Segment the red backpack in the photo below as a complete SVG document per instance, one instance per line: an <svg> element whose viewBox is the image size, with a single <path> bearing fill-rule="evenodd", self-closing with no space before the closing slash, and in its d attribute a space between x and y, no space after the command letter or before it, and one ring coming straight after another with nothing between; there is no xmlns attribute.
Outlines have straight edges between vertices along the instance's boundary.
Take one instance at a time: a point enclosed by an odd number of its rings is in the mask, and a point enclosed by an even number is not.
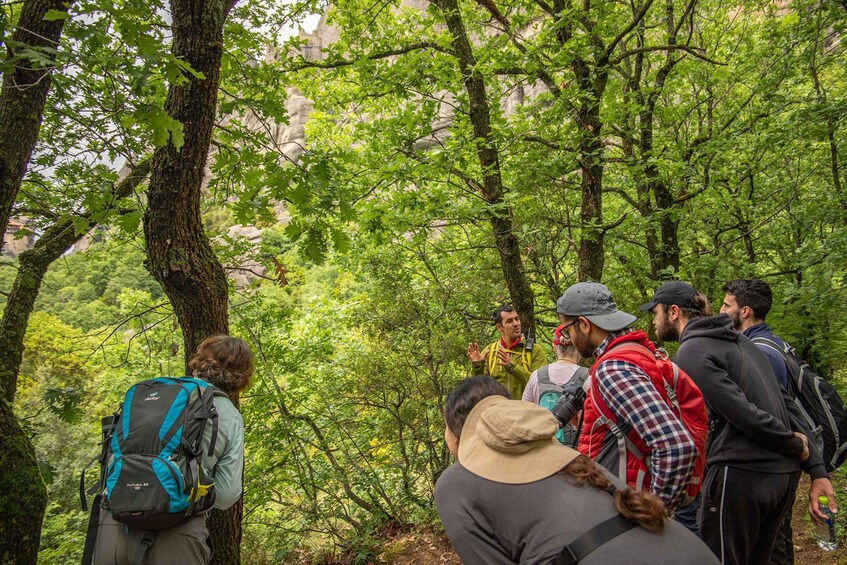
<svg viewBox="0 0 847 565"><path fill-rule="evenodd" d="M700 491L705 470L706 442L708 422L705 404L702 394L690 376L669 359L666 351L658 348L655 353L643 345L635 342L625 342L607 351L597 362L597 365L606 359L613 358L640 366L647 360L654 360L664 382L662 387L655 383L660 394L666 401L692 437L697 450L697 456L690 480L686 488L686 496L679 502L679 506L685 506L691 503ZM650 469L650 456L640 452L634 444L625 436L618 436L619 449L623 449L623 443L626 449L645 464L646 468ZM609 408L604 405L599 408L602 412L609 412Z"/></svg>

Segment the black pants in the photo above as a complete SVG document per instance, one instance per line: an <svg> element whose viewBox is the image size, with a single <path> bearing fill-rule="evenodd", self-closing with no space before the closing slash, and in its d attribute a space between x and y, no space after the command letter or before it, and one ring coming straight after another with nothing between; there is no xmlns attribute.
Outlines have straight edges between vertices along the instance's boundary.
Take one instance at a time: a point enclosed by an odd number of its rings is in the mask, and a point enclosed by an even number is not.
<svg viewBox="0 0 847 565"><path fill-rule="evenodd" d="M701 538L725 565L769 564L778 531L782 526L786 512L790 512L800 475L799 471L788 473L765 473L716 465L708 469L701 493L703 498L698 517Z"/></svg>
<svg viewBox="0 0 847 565"><path fill-rule="evenodd" d="M792 509L797 496L795 491L791 497L789 508L785 515L783 522L779 530L771 557L771 565L794 565L794 551L792 521Z"/></svg>

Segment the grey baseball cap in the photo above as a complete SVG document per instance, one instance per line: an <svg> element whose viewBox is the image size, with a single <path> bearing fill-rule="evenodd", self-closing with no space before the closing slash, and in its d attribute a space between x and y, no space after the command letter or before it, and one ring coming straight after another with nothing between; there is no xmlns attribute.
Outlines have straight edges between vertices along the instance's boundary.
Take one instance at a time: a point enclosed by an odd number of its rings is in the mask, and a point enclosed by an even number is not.
<svg viewBox="0 0 847 565"><path fill-rule="evenodd" d="M573 284L557 301L556 311L560 314L571 317L583 316L600 328L607 331L616 331L624 328L635 322L637 317L617 309L616 303L611 293L604 284L590 282Z"/></svg>

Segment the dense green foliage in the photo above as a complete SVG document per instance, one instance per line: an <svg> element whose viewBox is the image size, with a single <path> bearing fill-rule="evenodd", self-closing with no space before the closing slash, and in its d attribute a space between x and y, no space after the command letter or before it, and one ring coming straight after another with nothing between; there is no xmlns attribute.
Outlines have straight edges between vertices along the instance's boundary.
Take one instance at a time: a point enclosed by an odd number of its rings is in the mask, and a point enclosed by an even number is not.
<svg viewBox="0 0 847 565"><path fill-rule="evenodd" d="M623 309L633 311L664 278L688 279L719 305L724 282L753 275L771 282L776 302L767 322L826 373L847 399L847 175L843 166L847 108L846 10L838 4L798 0L784 4L703 0L572 5L559 1L462 2L459 8L488 101L488 122L504 190L496 202L487 194L468 89L441 5L334 2L325 17L339 38L323 48L323 59L305 58L299 37L280 45L278 31L324 9L323 5L253 2L237 5L227 27L219 112L204 213L205 228L222 263L232 273L249 258L267 269L267 277L230 291L231 332L251 342L258 361L255 383L241 401L247 431L243 553L253 564L315 559L370 562L378 548L377 533L389 526L439 527L431 496L437 476L450 462L442 437L441 407L447 391L467 372L466 343L493 339L489 312L510 297L492 218L508 218L521 248L521 265L534 296L538 343L548 347L556 297L588 272L600 272ZM129 382L182 371L182 336L163 291L143 267L144 243L137 232L145 200L141 189L113 210L105 198L123 161L131 164L181 130L162 110L166 87L193 72L169 53L166 8L130 1L73 5L41 141L15 209L44 228L61 216L87 210L109 225L94 231L90 248L55 261L45 278L29 326L14 408L35 445L50 498L42 539L41 562L60 563L80 557L86 517L78 508L78 473L97 449L100 416L110 413ZM286 102L302 92L313 104L300 157L291 159L273 132L287 121ZM264 228L260 248L227 231L235 222ZM9 291L18 263L0 266L0 291ZM0 10L0 29L5 35L15 16L13 5ZM602 261L584 254L587 241ZM278 221L279 202L291 218ZM583 180L599 172L594 189Z"/></svg>

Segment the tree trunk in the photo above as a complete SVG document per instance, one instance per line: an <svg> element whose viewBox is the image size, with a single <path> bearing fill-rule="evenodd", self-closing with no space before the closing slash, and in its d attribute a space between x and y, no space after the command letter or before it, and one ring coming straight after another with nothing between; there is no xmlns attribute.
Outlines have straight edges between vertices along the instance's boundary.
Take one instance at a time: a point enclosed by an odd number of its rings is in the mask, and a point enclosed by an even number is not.
<svg viewBox="0 0 847 565"><path fill-rule="evenodd" d="M0 563L12 563L20 565L28 565L37 563L42 523L47 502L47 492L40 473L33 448L26 434L18 423L11 406L4 398L0 397L0 480L0 510Z"/></svg>
<svg viewBox="0 0 847 565"><path fill-rule="evenodd" d="M23 4L20 16L11 39L7 44L8 59L14 62L14 73L4 73L0 98L0 232L5 232L12 208L37 140L51 79L53 54L43 48L56 49L66 20L45 21L44 16L50 10L65 11L70 3L65 0L26 0ZM40 55L51 62L48 66L33 68L33 63L18 54L30 49L38 51ZM0 249L4 243L0 240Z"/></svg>
<svg viewBox="0 0 847 565"><path fill-rule="evenodd" d="M608 56L604 48L595 44L593 61L575 55L571 67L579 93L579 103L570 107L578 130L578 157L581 174L581 206L580 211L581 237L579 243L577 277L580 282L602 280L605 260L604 238L606 229L602 224L603 151L605 146L601 131L603 126L600 115L600 105L608 80ZM556 37L561 46L566 46L573 36L574 30L571 16L565 15L570 9L563 0L554 0L553 4L556 15L562 18L563 25L557 27ZM586 34L593 35L594 29L587 29Z"/></svg>
<svg viewBox="0 0 847 565"><path fill-rule="evenodd" d="M45 21L44 17L49 10L66 10L69 3L62 0L25 0L15 30L7 46L8 59L14 62L13 73L4 73L0 95L0 233L5 233L12 208L37 140L43 116L53 65L34 69L31 62L23 58L15 58L24 50L36 50L50 62L53 56L43 48L56 48L64 26L64 20ZM8 384L4 378L0 398L0 477L0 483L3 487L0 498L0 563L36 564L43 519L47 501L46 489L41 476L30 440L18 423L11 406L5 399L9 394Z"/></svg>
<svg viewBox="0 0 847 565"><path fill-rule="evenodd" d="M235 1L172 0L171 9L173 20L173 54L188 63L202 78L189 74L184 82L170 85L164 109L184 126L184 144L178 149L172 142L155 150L148 196L148 207L144 217L144 230L147 241L147 269L162 286L172 305L183 332L185 365L201 341L211 335L228 333L228 285L223 269L212 249L201 220L201 188L217 107L220 66L223 50L223 24ZM241 505L237 504L225 512L214 512L209 524L214 550L213 563L240 564ZM232 400L239 406L237 397Z"/></svg>
<svg viewBox="0 0 847 565"><path fill-rule="evenodd" d="M602 226L602 184L603 168L602 155L604 144L601 137L600 102L605 85L605 73L601 71L594 71L603 76L595 80L603 84L598 94L595 82L591 79L587 68L581 72L577 70L582 94L587 98L578 112L576 122L579 128L579 162L582 175L581 184L582 199L580 212L582 228L582 234L578 254L578 281L602 281L605 257L604 246L605 231Z"/></svg>
<svg viewBox="0 0 847 565"><path fill-rule="evenodd" d="M527 332L534 333L534 295L527 281L518 239L514 231L514 217L512 207L502 204L506 190L502 183L498 145L491 135L490 108L486 93L484 79L477 69L472 47L456 0L432 0L433 4L439 9L452 36L452 45L459 63L469 101L468 111L474 132L478 159L483 174L483 185L480 190L482 197L489 205L490 221L499 255L504 277L513 306L521 317L522 325Z"/></svg>

